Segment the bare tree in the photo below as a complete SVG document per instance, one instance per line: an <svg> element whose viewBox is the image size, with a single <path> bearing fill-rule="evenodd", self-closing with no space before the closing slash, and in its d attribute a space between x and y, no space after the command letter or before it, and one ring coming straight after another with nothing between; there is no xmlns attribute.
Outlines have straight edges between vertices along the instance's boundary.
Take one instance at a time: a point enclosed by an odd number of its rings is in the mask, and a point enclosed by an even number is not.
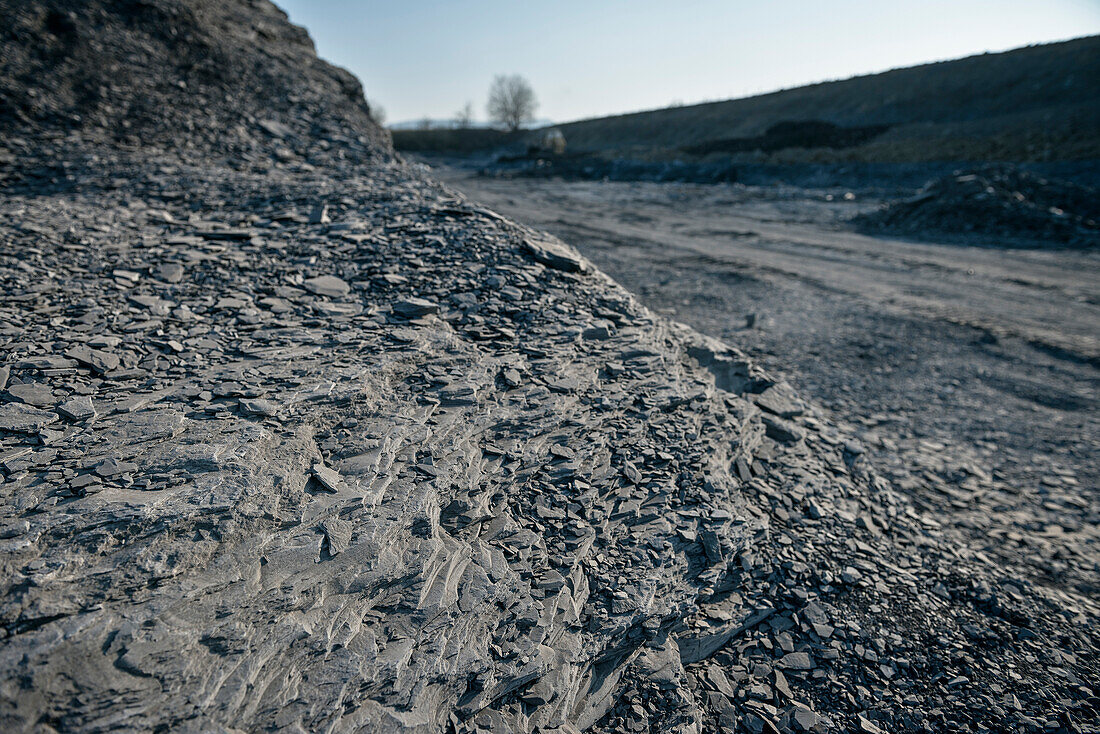
<svg viewBox="0 0 1100 734"><path fill-rule="evenodd" d="M471 102L466 102L463 108L456 113L454 120L456 128L465 129L470 127L473 117L473 106Z"/></svg>
<svg viewBox="0 0 1100 734"><path fill-rule="evenodd" d="M491 86L487 108L490 119L501 124L511 131L518 130L524 123L533 119L538 103L533 90L527 81L519 75L497 75Z"/></svg>

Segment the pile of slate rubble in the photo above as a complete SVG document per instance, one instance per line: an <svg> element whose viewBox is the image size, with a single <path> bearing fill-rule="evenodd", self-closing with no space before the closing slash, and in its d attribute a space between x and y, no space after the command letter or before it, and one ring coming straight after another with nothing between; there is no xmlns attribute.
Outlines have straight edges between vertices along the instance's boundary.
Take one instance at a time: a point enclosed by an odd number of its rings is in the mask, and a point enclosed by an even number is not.
<svg viewBox="0 0 1100 734"><path fill-rule="evenodd" d="M0 584L0 727L5 731L829 732L1096 731L1097 601L1006 577L988 557L946 539L945 518L925 515L868 464L862 447L737 351L653 314L569 247L460 198L394 157L364 108L324 100L325 79L340 78L314 59L279 83L292 99L273 120L257 118L265 89L247 86L230 95L188 76L188 89L227 108L197 110L174 149L168 125L190 113L185 100L149 121L150 145L120 140L85 109L78 120L28 112L6 118L0 206ZM96 49L96 28L109 28L122 65L157 67L174 48L125 23L135 5L178 19L170 38L199 37L242 66L255 54L287 59L310 50L277 11L263 0L19 3L23 44L50 46L33 33L74 33ZM209 119L237 119L231 145L221 146L203 126ZM234 20L232 35L210 20L220 8ZM39 100L38 110L61 110L64 100Z"/></svg>
<svg viewBox="0 0 1100 734"><path fill-rule="evenodd" d="M961 171L931 181L912 197L888 203L878 210L858 216L854 222L865 230L891 232L918 238L934 236L953 238L967 238L968 242L991 243L1011 246L1046 247L1054 246L1088 248L1100 245L1100 191L1092 187L1043 177L1010 167L993 167L979 170Z"/></svg>

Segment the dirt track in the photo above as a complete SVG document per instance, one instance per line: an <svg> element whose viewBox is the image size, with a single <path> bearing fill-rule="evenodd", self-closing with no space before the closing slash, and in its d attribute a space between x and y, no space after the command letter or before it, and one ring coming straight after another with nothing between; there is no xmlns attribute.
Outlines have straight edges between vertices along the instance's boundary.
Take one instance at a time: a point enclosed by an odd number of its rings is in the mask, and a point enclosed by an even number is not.
<svg viewBox="0 0 1100 734"><path fill-rule="evenodd" d="M872 199L845 200L843 190L585 182L478 178L461 169L436 168L434 174L500 213L550 231L576 247L652 307L747 350L832 411L835 418L861 428L867 447L897 483L926 505L951 513L952 522L988 553L1025 560L1039 582L1084 594L1095 593L1098 483L1100 324L1100 257L1097 253L929 244L853 234L842 220L879 204Z"/></svg>

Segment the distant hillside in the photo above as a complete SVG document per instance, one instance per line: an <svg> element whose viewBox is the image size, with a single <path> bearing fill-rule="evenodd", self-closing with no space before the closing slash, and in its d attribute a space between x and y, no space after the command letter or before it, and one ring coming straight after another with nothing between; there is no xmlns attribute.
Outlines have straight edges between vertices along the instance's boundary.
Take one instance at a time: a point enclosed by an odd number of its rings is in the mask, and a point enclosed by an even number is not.
<svg viewBox="0 0 1100 734"><path fill-rule="evenodd" d="M556 126L565 134L571 152L723 153L742 158L773 161L838 160L925 161L943 159L1064 160L1100 157L1100 35L1063 42L912 67L840 81L816 84L747 98L579 121Z"/></svg>

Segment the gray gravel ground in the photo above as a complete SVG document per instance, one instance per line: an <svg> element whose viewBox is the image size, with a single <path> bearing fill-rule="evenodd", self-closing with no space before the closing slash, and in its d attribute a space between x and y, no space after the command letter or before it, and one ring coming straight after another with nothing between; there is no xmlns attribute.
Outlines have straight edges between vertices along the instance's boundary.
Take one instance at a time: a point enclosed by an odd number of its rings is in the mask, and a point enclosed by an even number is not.
<svg viewBox="0 0 1100 734"><path fill-rule="evenodd" d="M356 79L317 60L307 35L264 0L0 0L10 23L0 71L0 513L0 730L38 732L716 732L1096 732L1098 652L1092 402L1096 350L1093 260L969 252L974 289L946 249L850 237L834 221L854 205L732 189L564 187L514 213L565 232L655 307L748 347L803 387L811 400L742 351L661 315L552 235L505 218L399 161L369 114ZM893 334L895 357L878 355L879 333ZM1019 419L1022 406L1036 405L1028 431Z"/></svg>
<svg viewBox="0 0 1100 734"><path fill-rule="evenodd" d="M991 520L1067 566L1069 583L1037 583L1029 559L972 541L952 503L978 517L1005 488L993 471L929 443L896 455L893 482L877 470L878 442L859 438L737 351L656 314L564 246L420 178L416 170L386 161L342 162L326 149L311 162L267 160L233 168L96 148L93 156L72 156L62 179L17 175L2 206L4 397L0 411L3 592L0 714L7 729L75 731L236 728L351 731L567 732L1094 731L1097 601L1080 585L1092 578L1092 528L1059 535ZM1073 475L1053 475L1049 498L1072 498Z"/></svg>
<svg viewBox="0 0 1100 734"><path fill-rule="evenodd" d="M877 209L880 199L860 193L846 200L847 190L639 183L573 182L475 177L458 167L437 167L435 174L500 212L551 231L577 247L651 307L743 349L790 381L860 436L879 467L920 506L945 514L968 540L1035 582L1094 599L1098 592L1100 496L1100 251L999 248L985 238L968 247L852 233L844 222L855 213Z"/></svg>

